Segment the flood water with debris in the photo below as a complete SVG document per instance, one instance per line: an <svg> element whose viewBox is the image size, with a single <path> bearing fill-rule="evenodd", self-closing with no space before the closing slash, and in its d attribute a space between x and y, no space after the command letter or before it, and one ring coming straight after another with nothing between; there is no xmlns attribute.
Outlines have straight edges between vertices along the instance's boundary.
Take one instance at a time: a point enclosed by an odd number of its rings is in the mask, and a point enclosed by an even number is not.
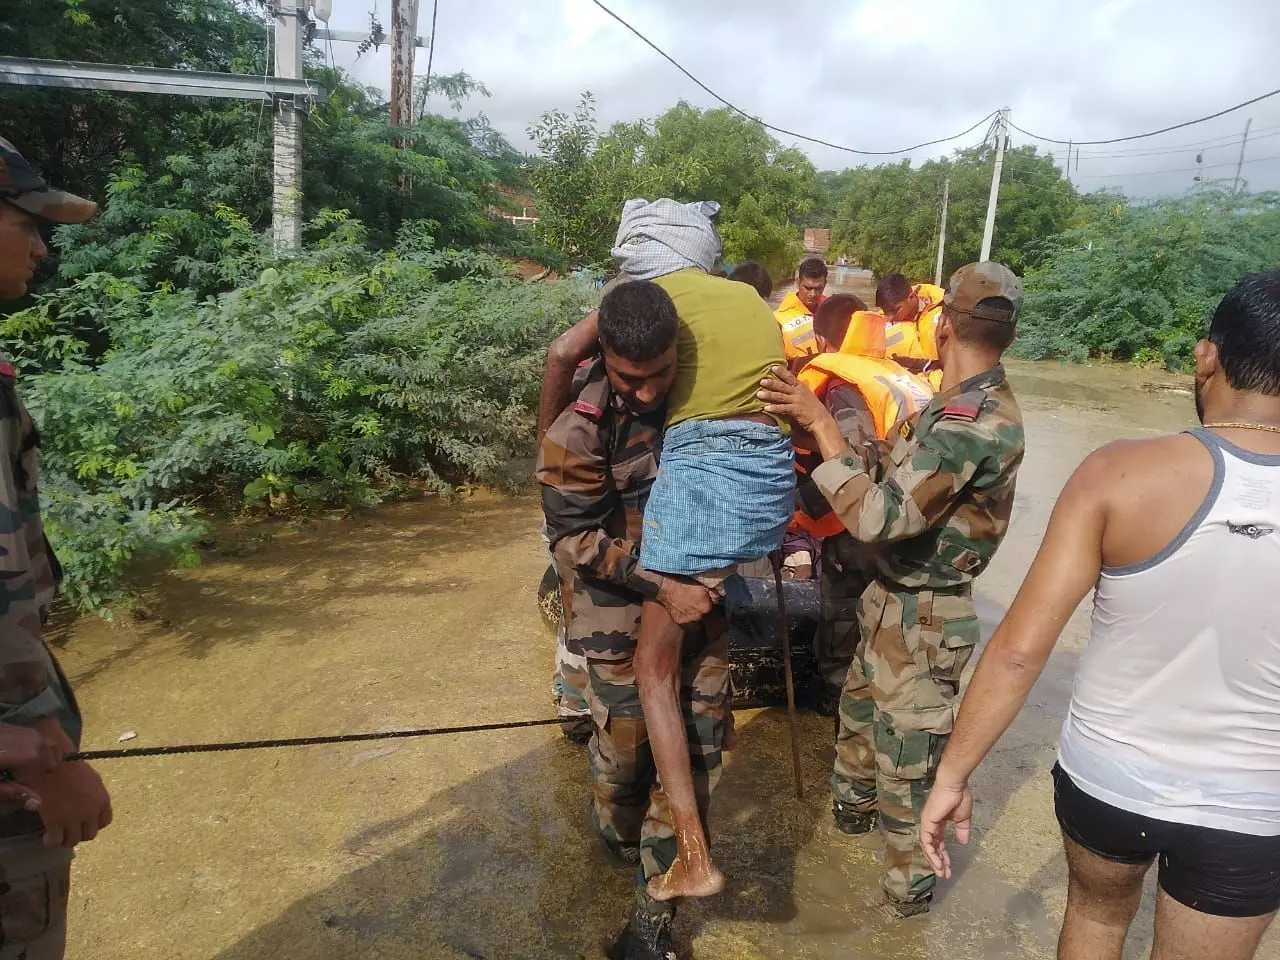
<svg viewBox="0 0 1280 960"><path fill-rule="evenodd" d="M633 877L611 865L589 829L587 755L546 727L395 742L106 762L99 765L113 794L117 822L78 854L73 879L69 956L91 960L155 957L176 960L339 960L343 958L595 958L625 923ZM549 716L553 639L540 622L535 589L546 562L535 496L395 503L360 518L258 524L221 531L202 567L156 575L146 590L147 618L83 619L61 629L54 638L87 716L85 748L107 748L131 730L133 746L515 720ZM675 924L678 943L695 958L1051 958L1065 899L1065 874L1048 773L1087 621L1087 602L1073 620L1025 710L974 779L976 841L956 851L957 878L942 884L932 913L903 923L877 913L878 839L845 837L833 827L826 781L833 755L831 719L801 715L806 800L794 800L785 715L774 708L739 713L740 748L730 757L712 808L712 847L729 883L721 896L683 906ZM1009 369L1026 418L1028 443L1010 535L977 588L987 622L998 618L1028 567L1062 483L1086 453L1109 440L1181 429L1194 420L1189 381L1148 371L1013 362ZM1151 915L1150 889L1130 942L1130 956L1145 956ZM1280 937L1271 934L1259 956L1280 959Z"/></svg>

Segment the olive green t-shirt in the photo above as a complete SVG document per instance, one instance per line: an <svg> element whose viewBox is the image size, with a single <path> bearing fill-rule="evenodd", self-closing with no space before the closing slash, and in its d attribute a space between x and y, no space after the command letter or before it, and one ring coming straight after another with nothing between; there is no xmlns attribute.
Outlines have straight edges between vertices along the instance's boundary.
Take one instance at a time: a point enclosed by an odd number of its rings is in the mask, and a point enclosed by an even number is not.
<svg viewBox="0 0 1280 960"><path fill-rule="evenodd" d="M769 308L752 286L713 276L693 267L655 279L673 300L679 317L677 372L667 403L667 427L691 419L713 419L764 412L764 403L755 397L760 382L773 365L786 363L780 329Z"/></svg>

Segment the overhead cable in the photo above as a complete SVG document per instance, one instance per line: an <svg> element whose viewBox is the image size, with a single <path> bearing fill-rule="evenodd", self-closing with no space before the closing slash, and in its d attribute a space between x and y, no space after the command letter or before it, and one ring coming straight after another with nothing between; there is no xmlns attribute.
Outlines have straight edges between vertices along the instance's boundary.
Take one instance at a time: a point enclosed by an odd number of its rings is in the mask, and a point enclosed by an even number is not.
<svg viewBox="0 0 1280 960"><path fill-rule="evenodd" d="M1208 121L1225 115L1280 94L1279 88L1208 115L1145 133L1108 139L1088 140L1073 139L1069 140L1043 137L1026 130L1010 122L1010 127L1031 138L1048 143L1082 146L1111 144L1148 138Z"/></svg>
<svg viewBox="0 0 1280 960"><path fill-rule="evenodd" d="M862 156L891 156L909 153L922 148L941 144L960 138L977 129L999 112L994 110L963 131L950 136L928 141L900 149L879 151L858 149L789 130L770 123L742 109L709 87L637 29L599 0L591 0L594 4L661 56L706 93L732 111L776 133L841 151Z"/></svg>

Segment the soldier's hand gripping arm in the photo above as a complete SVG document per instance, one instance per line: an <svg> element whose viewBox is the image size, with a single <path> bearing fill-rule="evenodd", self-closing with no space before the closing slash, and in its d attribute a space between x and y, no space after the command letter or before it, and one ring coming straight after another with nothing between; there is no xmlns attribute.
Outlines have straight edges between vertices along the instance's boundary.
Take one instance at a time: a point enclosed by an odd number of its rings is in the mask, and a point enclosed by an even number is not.
<svg viewBox="0 0 1280 960"><path fill-rule="evenodd" d="M714 593L699 584L650 573L639 566L637 543L624 537L614 537L607 530L608 519L618 508L619 493L615 490L599 425L584 415L568 412L556 419L541 443L536 471L552 550L557 560L597 580L613 583L661 603L675 622L683 626L696 623L709 612L717 599Z"/></svg>

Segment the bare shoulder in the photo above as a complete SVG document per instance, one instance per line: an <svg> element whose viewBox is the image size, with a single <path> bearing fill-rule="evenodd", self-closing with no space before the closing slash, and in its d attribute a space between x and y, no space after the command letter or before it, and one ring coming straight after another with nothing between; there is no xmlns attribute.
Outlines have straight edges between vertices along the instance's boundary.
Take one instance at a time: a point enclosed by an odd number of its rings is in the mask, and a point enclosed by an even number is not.
<svg viewBox="0 0 1280 960"><path fill-rule="evenodd" d="M1118 440L1107 444L1088 455L1072 475L1067 487L1069 492L1104 500L1126 499L1167 485L1185 482L1201 470L1212 470L1212 459L1202 444L1190 434L1174 434L1148 438Z"/></svg>

